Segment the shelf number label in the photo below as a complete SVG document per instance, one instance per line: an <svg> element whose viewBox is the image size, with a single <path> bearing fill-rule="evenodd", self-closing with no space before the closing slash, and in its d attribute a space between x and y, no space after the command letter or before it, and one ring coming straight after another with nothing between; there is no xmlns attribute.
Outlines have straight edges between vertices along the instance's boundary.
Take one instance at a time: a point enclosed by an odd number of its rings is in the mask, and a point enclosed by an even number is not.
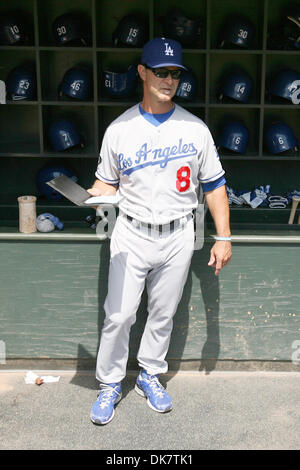
<svg viewBox="0 0 300 470"><path fill-rule="evenodd" d="M184 91L190 92L192 88L192 85L189 83L185 82L184 84L183 82L182 89Z"/></svg>
<svg viewBox="0 0 300 470"><path fill-rule="evenodd" d="M28 90L30 86L30 83L26 80L20 80L19 85L19 87L25 89L23 90Z"/></svg>
<svg viewBox="0 0 300 470"><path fill-rule="evenodd" d="M176 187L179 192L185 192L190 186L190 168L187 166L182 166L182 167L178 169L177 174Z"/></svg>
<svg viewBox="0 0 300 470"><path fill-rule="evenodd" d="M10 27L10 29L13 34L17 34L19 33L19 29L17 25L14 25Z"/></svg>
<svg viewBox="0 0 300 470"><path fill-rule="evenodd" d="M238 37L245 39L248 37L248 32L249 31L240 29L238 35Z"/></svg>
<svg viewBox="0 0 300 470"><path fill-rule="evenodd" d="M130 28L129 35L129 37L133 37L133 38L137 37L138 31L140 31L136 28Z"/></svg>
<svg viewBox="0 0 300 470"><path fill-rule="evenodd" d="M63 132L61 134L64 140L67 144L69 144L69 140L68 133L64 132Z"/></svg>
<svg viewBox="0 0 300 470"><path fill-rule="evenodd" d="M81 86L81 83L79 81L75 81L71 84L71 88L75 91L79 91Z"/></svg>
<svg viewBox="0 0 300 470"><path fill-rule="evenodd" d="M138 36L139 29L135 28L130 28L127 38L127 41L130 42Z"/></svg>
<svg viewBox="0 0 300 470"><path fill-rule="evenodd" d="M67 30L66 32L66 27L64 26L59 27L57 28L57 32L59 36L66 34Z"/></svg>

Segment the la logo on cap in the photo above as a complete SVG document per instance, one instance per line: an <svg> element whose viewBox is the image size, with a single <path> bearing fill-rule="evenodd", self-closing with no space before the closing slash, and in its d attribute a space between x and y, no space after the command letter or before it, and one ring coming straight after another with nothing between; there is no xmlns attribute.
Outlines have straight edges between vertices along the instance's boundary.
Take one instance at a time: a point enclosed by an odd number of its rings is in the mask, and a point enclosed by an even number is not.
<svg viewBox="0 0 300 470"><path fill-rule="evenodd" d="M166 56L173 56L174 54L174 52L170 45L168 43L164 43L166 48L165 47L165 51L164 51Z"/></svg>
<svg viewBox="0 0 300 470"><path fill-rule="evenodd" d="M157 67L176 66L186 70L186 67L182 65L182 55L181 44L173 39L164 37L155 38L147 42L144 46L141 61L142 59L142 64L146 64L150 67Z"/></svg>

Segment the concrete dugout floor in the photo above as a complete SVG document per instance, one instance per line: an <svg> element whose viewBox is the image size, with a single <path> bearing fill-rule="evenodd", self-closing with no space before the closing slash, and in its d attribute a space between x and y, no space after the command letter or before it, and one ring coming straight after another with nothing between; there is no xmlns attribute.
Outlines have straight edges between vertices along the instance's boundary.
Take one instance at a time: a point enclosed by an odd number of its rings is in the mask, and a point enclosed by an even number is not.
<svg viewBox="0 0 300 470"><path fill-rule="evenodd" d="M40 386L25 384L26 371L0 371L0 402L1 450L186 450L298 450L300 446L300 375L296 372L231 372L215 371L207 375L201 372L182 372L162 376L161 380L172 397L174 408L170 413L160 414L153 411L147 406L146 401L134 391L136 372L129 372L123 383L123 398L117 406L114 419L106 426L96 426L89 419L90 408L97 395L98 384L92 371L33 371L39 375L60 375L58 383L45 383Z"/></svg>

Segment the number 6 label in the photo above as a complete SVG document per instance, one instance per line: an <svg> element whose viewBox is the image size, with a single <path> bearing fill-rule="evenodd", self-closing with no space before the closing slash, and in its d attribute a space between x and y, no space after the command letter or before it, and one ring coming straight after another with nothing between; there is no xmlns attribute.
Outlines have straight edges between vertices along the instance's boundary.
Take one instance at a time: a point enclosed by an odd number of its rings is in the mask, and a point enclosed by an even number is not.
<svg viewBox="0 0 300 470"><path fill-rule="evenodd" d="M178 169L177 174L176 187L179 192L185 192L190 186L190 168L187 166L182 166L182 167Z"/></svg>

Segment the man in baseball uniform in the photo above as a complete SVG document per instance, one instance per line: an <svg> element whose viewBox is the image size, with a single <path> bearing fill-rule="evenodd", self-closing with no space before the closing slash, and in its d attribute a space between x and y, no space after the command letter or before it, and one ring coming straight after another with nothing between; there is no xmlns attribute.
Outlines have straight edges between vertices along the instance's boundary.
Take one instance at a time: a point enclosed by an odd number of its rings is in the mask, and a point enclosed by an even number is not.
<svg viewBox="0 0 300 470"><path fill-rule="evenodd" d="M143 84L143 101L126 111L109 125L103 139L95 183L89 191L91 195L115 194L118 188L120 193L119 214L112 234L110 246L111 253L108 283L108 291L104 306L106 315L102 331L96 369L96 377L100 383L100 391L91 411L91 421L97 424L107 424L113 418L115 405L120 401L122 393L121 383L126 374L130 330L136 319L136 313L146 284L148 297L148 316L137 356L138 363L141 370L137 378L135 389L138 394L146 398L149 406L157 412L163 413L172 410L172 399L159 381L159 375L167 372L168 365L165 359L168 349L173 323L173 318L182 295L194 249L194 232L193 211L198 207L197 188L201 185L216 227L217 239L211 250L211 256L208 264L214 268L216 276L231 258L231 244L229 220L229 207L225 187L224 172L210 132L204 122L173 102L183 67L181 45L172 39L155 38L144 45L138 72Z"/></svg>

